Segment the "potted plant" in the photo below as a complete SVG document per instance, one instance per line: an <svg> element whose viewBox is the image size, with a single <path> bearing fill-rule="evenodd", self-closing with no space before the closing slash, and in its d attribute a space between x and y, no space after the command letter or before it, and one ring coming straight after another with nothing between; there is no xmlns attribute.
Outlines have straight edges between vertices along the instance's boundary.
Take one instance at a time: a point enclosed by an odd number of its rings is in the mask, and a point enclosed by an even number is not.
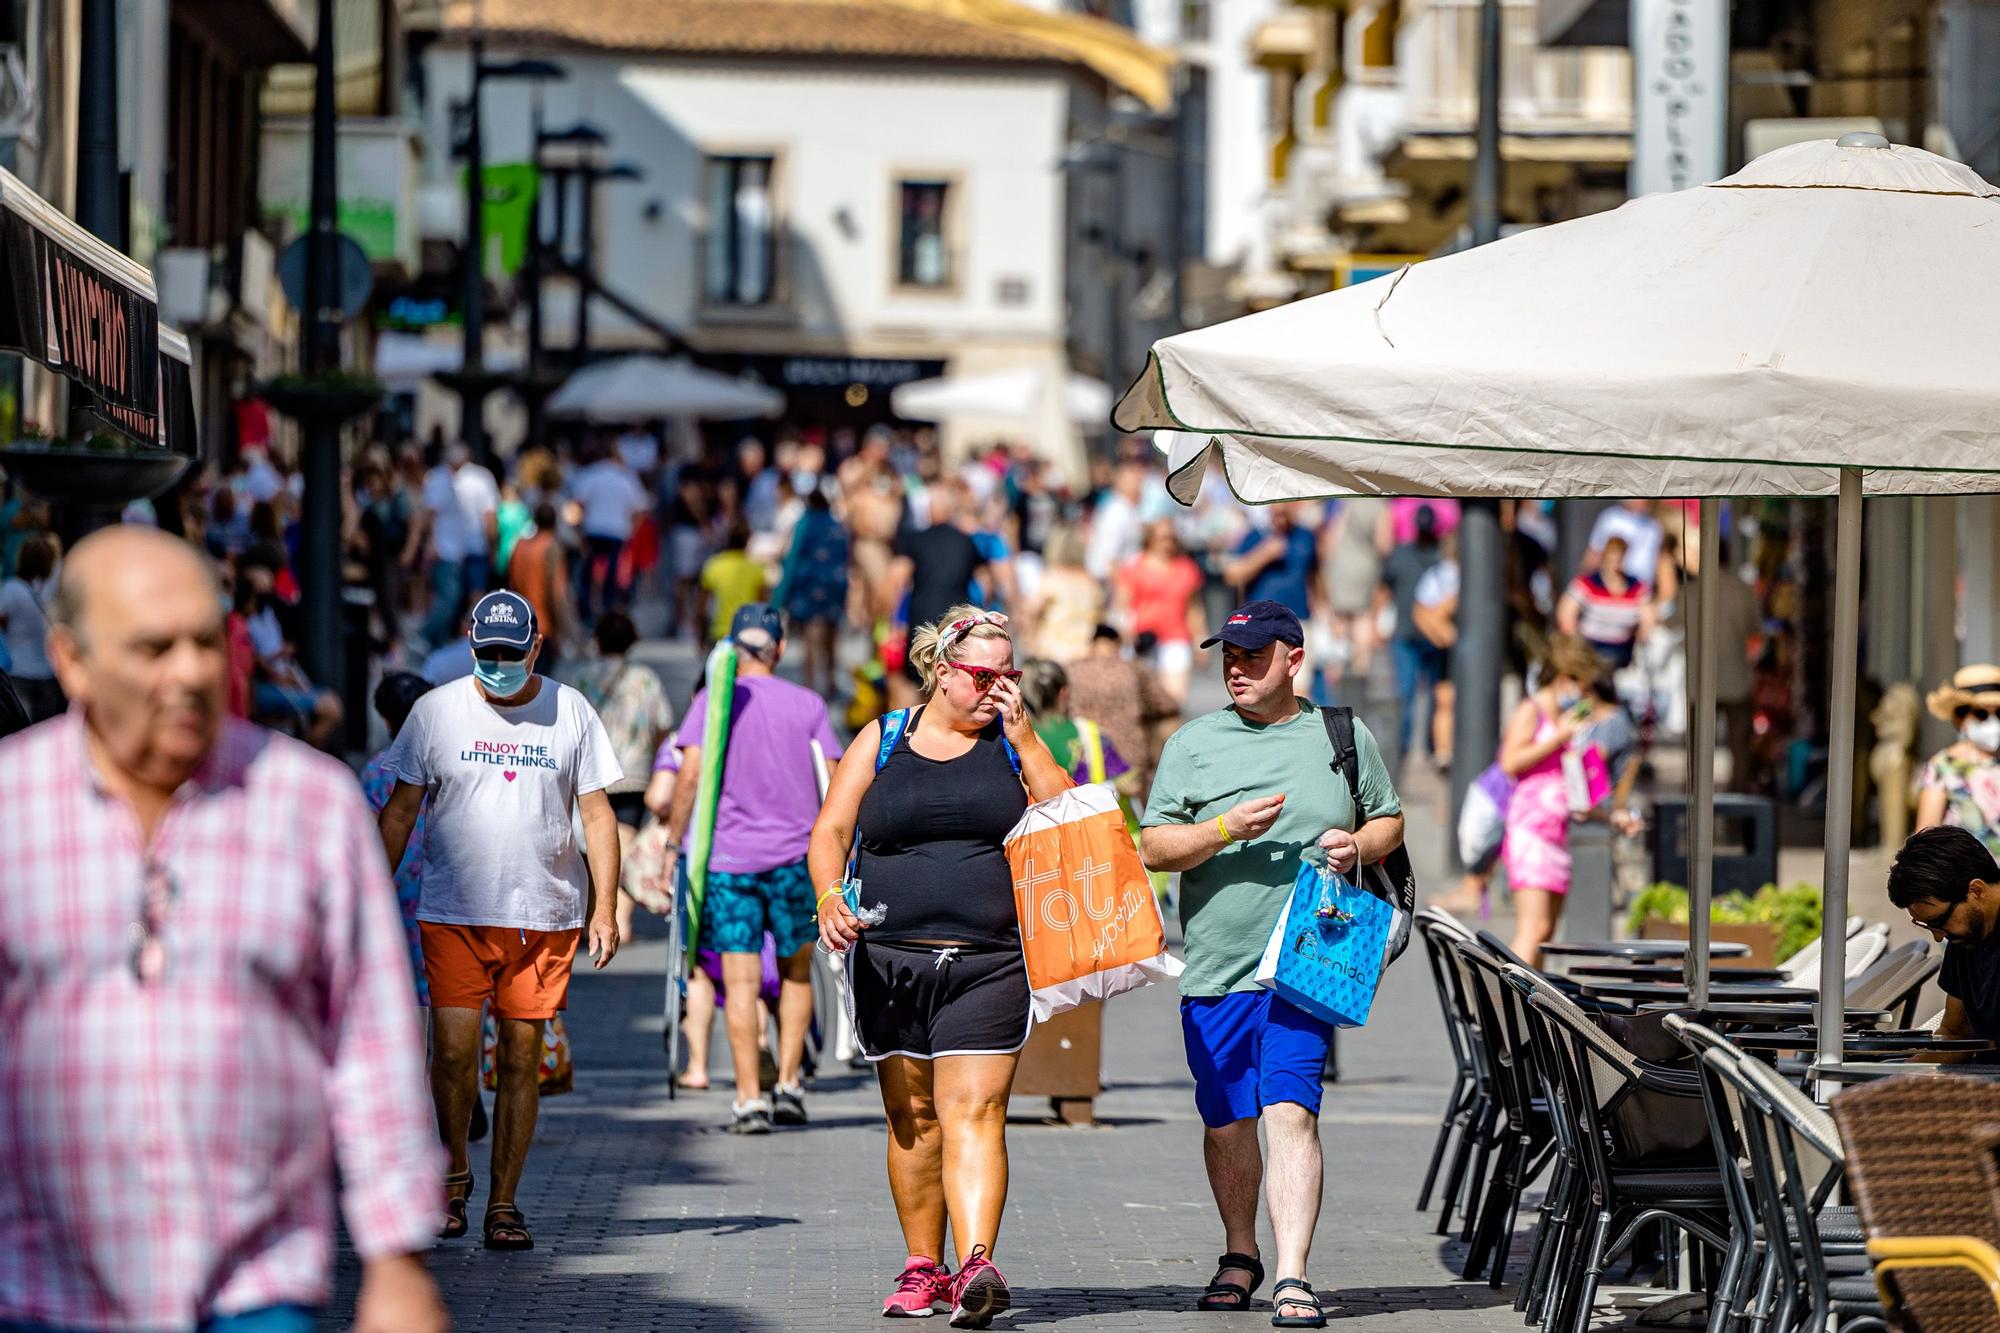
<svg viewBox="0 0 2000 1333"><path fill-rule="evenodd" d="M1741 960L1718 960L1718 967L1727 967L1733 961L1742 966L1771 966L1790 957L1819 935L1821 924L1821 890L1807 882L1786 886L1766 885L1754 895L1735 892L1719 895L1711 903L1711 940L1746 943L1752 952ZM1635 896L1628 913L1628 930L1642 939L1686 939L1688 922L1688 894L1683 886L1657 882Z"/></svg>
<svg viewBox="0 0 2000 1333"><path fill-rule="evenodd" d="M192 464L191 458L111 431L98 431L77 439L57 437L39 427L23 427L0 450L0 466L27 491L45 500L113 505L156 496L174 485Z"/></svg>
<svg viewBox="0 0 2000 1333"><path fill-rule="evenodd" d="M337 371L314 376L291 374L276 377L257 386L258 394L275 412L302 423L329 420L342 425L361 418L378 406L385 393L385 386L371 375Z"/></svg>

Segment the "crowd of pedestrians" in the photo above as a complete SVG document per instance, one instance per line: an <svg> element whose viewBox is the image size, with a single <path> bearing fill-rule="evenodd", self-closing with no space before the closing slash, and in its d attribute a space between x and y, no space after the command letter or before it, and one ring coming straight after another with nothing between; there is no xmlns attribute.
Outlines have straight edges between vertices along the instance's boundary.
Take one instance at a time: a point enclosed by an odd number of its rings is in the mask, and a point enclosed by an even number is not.
<svg viewBox="0 0 2000 1333"><path fill-rule="evenodd" d="M438 1237L516 1251L539 1243L518 1195L540 1102L570 1058L559 1022L579 953L605 967L644 911L672 911L705 771L718 783L687 1009L690 1090L706 1086L709 1022L726 1017L732 1133L758 1135L805 1126L815 946L835 954L847 1011L820 1015L876 1073L890 1134L888 1175L906 1251L883 1312L983 1327L1013 1299L995 1261L1007 1194L1006 1105L1032 1023L1005 839L1026 808L1076 782L1112 783L1158 888L1177 899L1186 945L1181 1018L1224 1250L1201 1308L1244 1309L1268 1275L1255 1238L1260 1181L1276 1237L1274 1313L1296 1327L1325 1321L1308 1266L1321 1189L1317 1113L1332 1029L1259 986L1252 975L1302 850L1347 873L1392 851L1404 836L1398 772L1449 759L1459 577L1452 501L1360 498L1245 509L1218 480L1182 510L1138 449L1075 478L1025 448L996 446L948 464L926 433L879 427L858 436L789 433L690 458L640 428L486 466L451 440L363 449L345 478L344 579L359 591L379 741L356 782L340 762L360 724L299 662L299 480L260 449L64 552L46 514L17 494L0 506L0 723L48 722L7 743L0 799L0 958L0 1001L41 1036L0 1050L0 1328L310 1326L325 1289L336 1153L346 1220L367 1268L358 1328L427 1329L444 1320L418 1255ZM1532 958L1560 913L1575 817L1626 819L1623 780L1655 702L1620 685L1651 637L1671 633L1682 556L1661 519L1632 505L1608 510L1575 577L1557 587L1546 516L1524 504L1504 511L1523 697L1494 760L1510 799L1494 856L1516 897L1518 951ZM641 621L691 645L735 647L728 736L712 737L707 687L676 701L639 651ZM1357 724L1352 788L1322 721L1386 655L1400 705L1393 748ZM490 1178L480 1199L467 1143L483 1131L482 1027L494 1089ZM1231 704L1182 724L1195 674L1218 664ZM1574 784L1589 747L1618 787L1577 807ZM154 1131L128 1141L131 1106Z"/></svg>

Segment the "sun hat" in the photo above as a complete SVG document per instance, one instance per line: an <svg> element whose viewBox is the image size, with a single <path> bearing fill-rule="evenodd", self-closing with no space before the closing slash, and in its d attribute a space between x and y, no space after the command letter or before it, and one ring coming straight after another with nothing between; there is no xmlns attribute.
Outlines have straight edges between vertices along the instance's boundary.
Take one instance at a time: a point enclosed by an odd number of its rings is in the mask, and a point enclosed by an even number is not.
<svg viewBox="0 0 2000 1333"><path fill-rule="evenodd" d="M2000 666L1983 663L1960 667L1949 682L1937 688L1926 699L1930 713L1942 720L1952 722L1958 709L1965 707L1981 707L2000 710Z"/></svg>

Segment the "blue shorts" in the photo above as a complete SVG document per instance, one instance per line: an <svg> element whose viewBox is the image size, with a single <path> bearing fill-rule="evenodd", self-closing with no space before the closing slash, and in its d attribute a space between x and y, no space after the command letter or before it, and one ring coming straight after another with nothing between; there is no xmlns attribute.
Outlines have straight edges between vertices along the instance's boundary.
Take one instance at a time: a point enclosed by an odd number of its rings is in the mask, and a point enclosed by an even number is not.
<svg viewBox="0 0 2000 1333"><path fill-rule="evenodd" d="M1332 1026L1261 988L1219 996L1182 998L1182 1023L1188 1063L1196 1084L1196 1105L1205 1125L1213 1129L1259 1116L1263 1108L1283 1102L1295 1103L1317 1116L1321 1105L1322 1077L1333 1034Z"/></svg>
<svg viewBox="0 0 2000 1333"><path fill-rule="evenodd" d="M814 895L806 862L802 861L756 873L709 872L701 916L699 948L720 952L761 954L765 933L772 935L777 956L789 957L819 939Z"/></svg>

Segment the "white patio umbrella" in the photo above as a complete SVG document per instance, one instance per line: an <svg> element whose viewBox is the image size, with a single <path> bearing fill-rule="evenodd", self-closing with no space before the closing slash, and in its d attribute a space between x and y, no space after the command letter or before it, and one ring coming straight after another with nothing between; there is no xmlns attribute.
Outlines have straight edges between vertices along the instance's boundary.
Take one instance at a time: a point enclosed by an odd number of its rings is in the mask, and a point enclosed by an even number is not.
<svg viewBox="0 0 2000 1333"><path fill-rule="evenodd" d="M696 366L685 359L634 354L584 367L576 372L547 401L550 415L582 418L598 423L613 424L679 417L725 420L774 416L783 410L785 399L780 391Z"/></svg>
<svg viewBox="0 0 2000 1333"><path fill-rule="evenodd" d="M1704 551L1715 550L1716 496L1839 496L1824 916L1836 925L1846 918L1862 494L2000 491L2000 201L2000 191L1960 164L1868 134L1783 147L1715 184L1637 199L1614 211L1535 230L1366 284L1161 341L1113 416L1123 429L1173 428L1170 490L1190 502L1211 459L1219 461L1238 496L1258 503L1350 493L1485 496L1701 496ZM1706 998L1714 730L1714 600L1696 579L1690 986L1697 1002ZM1826 947L1819 1054L1838 1059L1842 1018L1840 948Z"/></svg>
<svg viewBox="0 0 2000 1333"><path fill-rule="evenodd" d="M1023 421L1039 420L1044 414L1049 373L1042 368L1025 367L982 374L943 377L907 383L892 390L891 405L897 415L911 420L939 421L957 417L984 417ZM1112 407L1112 391L1103 381L1071 372L1060 383L1062 408L1071 423L1100 424Z"/></svg>

